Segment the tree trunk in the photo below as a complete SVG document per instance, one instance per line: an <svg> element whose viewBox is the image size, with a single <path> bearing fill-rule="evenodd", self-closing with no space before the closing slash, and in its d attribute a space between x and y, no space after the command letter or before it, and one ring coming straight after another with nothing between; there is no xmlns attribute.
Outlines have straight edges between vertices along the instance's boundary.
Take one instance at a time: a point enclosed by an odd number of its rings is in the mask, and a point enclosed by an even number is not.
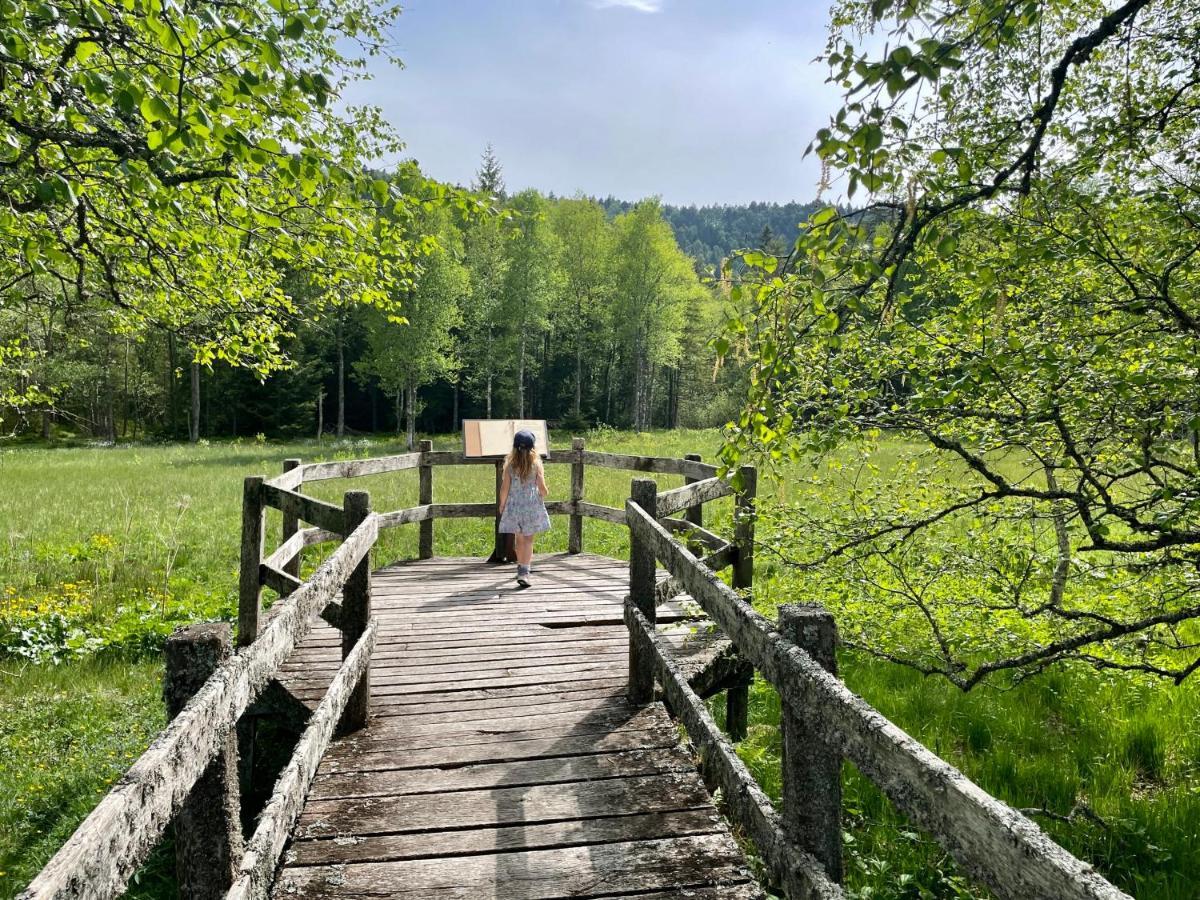
<svg viewBox="0 0 1200 900"><path fill-rule="evenodd" d="M343 438L345 431L345 376L344 353L344 333L342 315L338 315L336 334L337 364L337 413L336 434L338 438Z"/></svg>
<svg viewBox="0 0 1200 900"><path fill-rule="evenodd" d="M319 388L317 398L317 423L316 436L319 443L323 435L324 413L324 390Z"/></svg>
<svg viewBox="0 0 1200 900"><path fill-rule="evenodd" d="M373 434L378 432L378 389L372 384L369 388L371 416L371 430Z"/></svg>
<svg viewBox="0 0 1200 900"><path fill-rule="evenodd" d="M490 370L486 382L486 419L492 419L492 392L493 376Z"/></svg>
<svg viewBox="0 0 1200 900"><path fill-rule="evenodd" d="M403 391L398 390L395 394L394 399L395 425L395 433L397 437L401 435L403 427L403 422L402 403Z"/></svg>
<svg viewBox="0 0 1200 900"><path fill-rule="evenodd" d="M460 385L456 382L453 386L452 419L452 432L457 432L460 428L459 417Z"/></svg>
<svg viewBox="0 0 1200 900"><path fill-rule="evenodd" d="M416 386L410 383L406 389L406 419L407 449L411 452L415 446L415 424Z"/></svg>
<svg viewBox="0 0 1200 900"><path fill-rule="evenodd" d="M167 339L167 357L168 365L166 389L167 406L164 417L164 425L168 435L173 438L177 436L176 431L176 372L178 364L174 332L168 332Z"/></svg>
<svg viewBox="0 0 1200 900"><path fill-rule="evenodd" d="M524 382L526 355L526 336L523 330L520 336L519 343L517 381L517 398L518 418L525 418L525 386Z"/></svg>
<svg viewBox="0 0 1200 900"><path fill-rule="evenodd" d="M51 414L49 410L43 410L41 414L41 433L43 440L49 440L51 436Z"/></svg>
<svg viewBox="0 0 1200 900"><path fill-rule="evenodd" d="M578 333L576 344L576 365L575 388L573 406L573 410L574 416L577 420L581 418L582 383L583 361L583 348L582 335Z"/></svg>
<svg viewBox="0 0 1200 900"><path fill-rule="evenodd" d="M200 367L199 363L192 361L190 373L191 387L191 395L189 429L189 441L197 444L200 434Z"/></svg>

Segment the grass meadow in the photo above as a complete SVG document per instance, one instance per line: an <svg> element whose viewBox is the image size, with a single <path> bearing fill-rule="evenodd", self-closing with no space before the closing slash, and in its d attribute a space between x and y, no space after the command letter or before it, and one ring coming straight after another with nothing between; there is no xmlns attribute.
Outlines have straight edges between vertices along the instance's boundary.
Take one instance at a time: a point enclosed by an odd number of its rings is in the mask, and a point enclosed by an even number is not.
<svg viewBox="0 0 1200 900"><path fill-rule="evenodd" d="M211 445L0 449L0 760L0 897L12 896L28 881L163 723L158 650L164 637L181 622L235 616L242 476L275 474L287 456L311 460L400 452L392 441L372 440L325 444L224 443ZM1066 817L1083 800L1099 819L1039 820L1057 839L1136 897L1182 900L1200 895L1200 690L1068 665L1017 684L998 679L968 693L893 665L844 651L840 673L854 690L989 791L1018 807L1043 809ZM847 869L851 895L860 898L982 898L937 846L909 828L877 791L848 766L845 783ZM750 733L739 750L772 797L779 797L779 699L760 681L752 691ZM711 459L720 443L716 432L664 432L636 435L603 430L587 437L591 449L673 456L696 451ZM489 466L435 469L435 502L490 500L494 476ZM450 520L435 523L437 554L485 556L491 548L491 521ZM755 602L765 612L810 594L802 578L760 555ZM416 473L355 478L352 488L370 490L376 511L416 505ZM633 473L588 469L588 500L621 506ZM620 557L627 553L624 529L588 519L585 523L585 550ZM145 869L131 896L172 897L169 856L164 850ZM376 562L415 556L418 529L408 526L384 534ZM558 518L538 551L566 550L566 522ZM568 468L550 466L551 498L567 496ZM350 483L326 480L305 489L335 501ZM712 506L708 524L727 531L731 511L728 499ZM760 484L761 503L789 487ZM437 449L457 448L457 437L435 437ZM682 480L661 475L660 488L674 487ZM276 517L268 522L268 536L280 533Z"/></svg>

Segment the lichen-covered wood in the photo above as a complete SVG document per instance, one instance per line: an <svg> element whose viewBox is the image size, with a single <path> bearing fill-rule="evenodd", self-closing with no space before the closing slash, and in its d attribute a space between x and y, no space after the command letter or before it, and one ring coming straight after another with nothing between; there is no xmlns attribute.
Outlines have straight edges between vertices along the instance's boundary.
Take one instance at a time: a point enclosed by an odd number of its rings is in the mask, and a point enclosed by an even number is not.
<svg viewBox="0 0 1200 900"><path fill-rule="evenodd" d="M342 607L338 623L342 633L342 660L348 660L359 644L360 638L366 633L371 617L371 547L346 577L342 590ZM351 731L362 727L367 723L370 693L370 671L364 668L355 684L351 695L345 704L341 725L342 730ZM344 496L343 510L347 528L353 531L371 519L371 505L368 491L347 491Z"/></svg>
<svg viewBox="0 0 1200 900"><path fill-rule="evenodd" d="M239 581L238 646L248 646L256 639L259 629L259 620L261 609L261 586L259 566L263 556L264 536L263 479L257 476L250 476L244 479L242 509Z"/></svg>
<svg viewBox="0 0 1200 900"><path fill-rule="evenodd" d="M420 440L419 447L422 461L419 467L418 503L422 505L431 506L433 502L433 466L428 460L428 456L432 453L433 445L432 440ZM418 555L419 559L427 559L433 557L434 535L433 517L422 520L419 526Z"/></svg>
<svg viewBox="0 0 1200 900"><path fill-rule="evenodd" d="M584 450L584 463L605 467L633 471L690 476L699 479L713 478L717 473L717 467L699 462L672 458L640 456L606 453Z"/></svg>
<svg viewBox="0 0 1200 900"><path fill-rule="evenodd" d="M301 561L300 555L304 545L302 539L294 551L288 554L276 565L288 574L294 577L299 577ZM281 546L288 546L290 541L294 540L299 530L299 519L291 513L285 513L282 518L281 537ZM291 458L283 460L283 471L285 475L301 467L301 460L297 458Z"/></svg>
<svg viewBox="0 0 1200 900"><path fill-rule="evenodd" d="M780 635L775 626L709 570L644 511L629 504L630 530L652 541L658 558L779 692L782 701L796 710L811 710L811 721L819 723L820 738L838 749L906 815L935 838L970 872L1000 897L1017 900L1128 900L1126 895L1049 838L1036 824L1008 805L990 795L885 718L814 661L807 653Z"/></svg>
<svg viewBox="0 0 1200 900"><path fill-rule="evenodd" d="M181 900L218 900L233 882L242 852L237 738L232 729L226 728L222 747L194 786L174 821L177 881ZM165 670L163 695L169 719L177 716L217 668L229 658L232 648L230 626L224 622L201 624L178 629L168 638L164 648Z"/></svg>
<svg viewBox="0 0 1200 900"><path fill-rule="evenodd" d="M730 495L734 492L731 484L716 477L699 480L675 489L658 493L657 517L661 518L669 516L686 509Z"/></svg>
<svg viewBox="0 0 1200 900"><path fill-rule="evenodd" d="M584 438L572 438L572 451L570 497L572 506L568 529L568 552L574 554L582 552L583 546L583 517L579 511L579 503L584 499L585 467L583 456L585 445Z"/></svg>
<svg viewBox="0 0 1200 900"><path fill-rule="evenodd" d="M683 518L694 526L703 527L703 506L698 504L685 510ZM701 462L702 458L699 454L685 454L685 460L692 462ZM691 476L685 476L685 483L690 484L700 480Z"/></svg>
<svg viewBox="0 0 1200 900"><path fill-rule="evenodd" d="M623 510L581 500L577 505L580 514L586 517L598 519L616 524L625 524L625 515Z"/></svg>
<svg viewBox="0 0 1200 900"><path fill-rule="evenodd" d="M81 824L20 897L26 900L57 898L108 898L118 895L161 837L163 830L224 743L232 725L274 675L300 639L308 633L317 614L341 588L348 575L374 544L377 533L374 519L367 519L317 570L301 588L277 604L280 608L253 644L224 662Z"/></svg>
<svg viewBox="0 0 1200 900"><path fill-rule="evenodd" d="M812 715L785 705L781 712L782 756L782 811L785 833L818 859L831 879L840 883L843 879L842 846L841 753L821 740L819 723L812 722ZM832 615L818 604L787 604L779 608L779 630L782 635L804 650L826 671L837 677L837 631Z"/></svg>
<svg viewBox="0 0 1200 900"><path fill-rule="evenodd" d="M656 599L656 562L653 542L643 535L630 531L629 600L652 625L655 621ZM629 647L629 679L628 698L635 704L647 703L653 698L654 680L653 662L631 633ZM643 508L654 509L657 501L657 485L652 479L638 479L632 480L630 504L638 504Z"/></svg>
<svg viewBox="0 0 1200 900"><path fill-rule="evenodd" d="M301 468L303 481L313 481L340 478L349 478L368 475L381 474L415 468L421 464L421 453L408 453L396 455L355 460L341 460L309 464ZM295 485L284 485L276 482L279 487L292 487Z"/></svg>
<svg viewBox="0 0 1200 900"><path fill-rule="evenodd" d="M262 484L261 489L262 501L267 505L325 530L343 534L347 533L343 511L337 506L297 492L276 487L269 484Z"/></svg>
<svg viewBox="0 0 1200 900"><path fill-rule="evenodd" d="M798 848L785 837L780 820L770 801L716 725L703 702L690 687L652 624L631 602L626 602L625 615L630 634L644 656L652 661L670 707L683 723L696 750L707 782L720 786L730 815L751 839L770 869L774 881L784 889L790 900L838 900L843 897L841 890L826 877L818 861Z"/></svg>
<svg viewBox="0 0 1200 900"><path fill-rule="evenodd" d="M259 817L255 832L247 843L236 872L236 878L225 900L248 900L266 897L278 862L306 799L318 767L328 748L336 725L357 685L369 666L379 624L372 620L360 636L354 648L341 665L326 694L309 721L287 765L278 778L272 795Z"/></svg>

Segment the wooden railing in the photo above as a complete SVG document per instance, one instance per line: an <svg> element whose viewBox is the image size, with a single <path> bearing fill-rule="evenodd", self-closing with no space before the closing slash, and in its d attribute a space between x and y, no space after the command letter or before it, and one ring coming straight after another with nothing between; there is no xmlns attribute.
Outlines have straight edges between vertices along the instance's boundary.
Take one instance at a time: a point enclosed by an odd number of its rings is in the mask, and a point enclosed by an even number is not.
<svg viewBox="0 0 1200 900"><path fill-rule="evenodd" d="M437 504L433 497L433 467L445 465L495 465L498 493L502 462L434 449L424 440L419 452L384 457L303 464L297 459L285 460L281 474L269 480L254 475L244 480L237 644L234 653L228 623L208 623L179 630L167 641L165 695L171 721L20 896L24 900L51 898L107 898L118 896L161 838L167 824L174 823L180 895L188 900L264 898L323 756L336 730L351 731L366 723L370 687L369 666L378 627L371 615L370 552L382 529L419 523L418 557L431 558L436 518L496 517L496 503ZM342 663L283 770L249 840L243 841L240 822L238 731L251 723L246 714L320 616L342 631ZM701 504L731 491L716 479L717 468L692 457L683 460L590 452L578 438L569 450L553 450L546 461L571 466L570 499L546 504L550 514L569 516L568 551L582 552L584 518L625 524L625 511L584 500L586 466L682 475L692 484L664 495L663 522L710 551L706 558L716 567L738 566L746 573L751 533L742 531L739 542L728 542L702 527ZM384 513L373 512L367 492L346 491L341 507L301 492L307 482L396 472L418 469L418 506ZM329 542L341 542L307 579L300 580L301 558L306 547ZM728 688L731 722L745 730L746 685ZM281 543L268 554L265 550L266 509L282 512ZM281 596L264 617L261 599L264 586ZM683 509L685 518L668 517Z"/></svg>
<svg viewBox="0 0 1200 900"><path fill-rule="evenodd" d="M651 700L656 679L697 749L707 781L721 786L728 812L757 847L776 884L790 898L842 898L841 760L850 759L910 820L933 836L967 871L1004 900L1128 900L1127 896L1052 840L1024 815L987 793L856 696L836 676L834 621L825 610L816 605L783 606L778 623L772 623L673 536L671 526L659 521L661 514L708 493L708 486L659 493L653 480L635 479L625 510L630 532L630 592L624 612L630 635L629 695L636 703ZM775 810L676 665L655 627L655 608L671 592L688 594L738 647L740 653L778 692L781 704L783 798L779 813ZM665 586L655 580L658 563L671 574Z"/></svg>
<svg viewBox="0 0 1200 900"><path fill-rule="evenodd" d="M269 622L252 644L231 655L228 624L194 626L176 633L167 644L166 700L174 718L90 814L22 894L22 898L106 898L119 895L161 837L166 825L174 820L182 897L220 897L228 888L232 897L265 897L267 884L338 721L348 730L364 724L368 666L378 627L369 616L369 555L378 533L378 517L371 515L366 494L350 492L337 520L323 510L323 524L339 526L345 539L315 571L274 608ZM339 592L344 594L340 614L346 652L341 667L302 736L250 840L243 846L239 812L237 723ZM297 503L298 514L307 515L316 508ZM256 530L261 548L261 518Z"/></svg>

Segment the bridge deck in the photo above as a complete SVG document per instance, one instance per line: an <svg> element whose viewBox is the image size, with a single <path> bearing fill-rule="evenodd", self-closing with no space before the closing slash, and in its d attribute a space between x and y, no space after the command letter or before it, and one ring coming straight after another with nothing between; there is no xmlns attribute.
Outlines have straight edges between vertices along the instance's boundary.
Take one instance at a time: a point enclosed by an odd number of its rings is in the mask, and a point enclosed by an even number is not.
<svg viewBox="0 0 1200 900"><path fill-rule="evenodd" d="M537 557L534 588L518 591L511 567L495 568L472 559L440 558L385 567L373 575L373 606L381 628L371 667L372 717L369 727L334 743L322 764L276 884L275 897L455 897L488 898L616 897L758 898L762 895L661 704L634 708L623 698L628 644L620 607L628 586L626 564L583 553ZM338 661L337 631L322 625L296 651L280 679L293 694L310 703L318 700ZM680 610L663 608L662 618L679 618Z"/></svg>

